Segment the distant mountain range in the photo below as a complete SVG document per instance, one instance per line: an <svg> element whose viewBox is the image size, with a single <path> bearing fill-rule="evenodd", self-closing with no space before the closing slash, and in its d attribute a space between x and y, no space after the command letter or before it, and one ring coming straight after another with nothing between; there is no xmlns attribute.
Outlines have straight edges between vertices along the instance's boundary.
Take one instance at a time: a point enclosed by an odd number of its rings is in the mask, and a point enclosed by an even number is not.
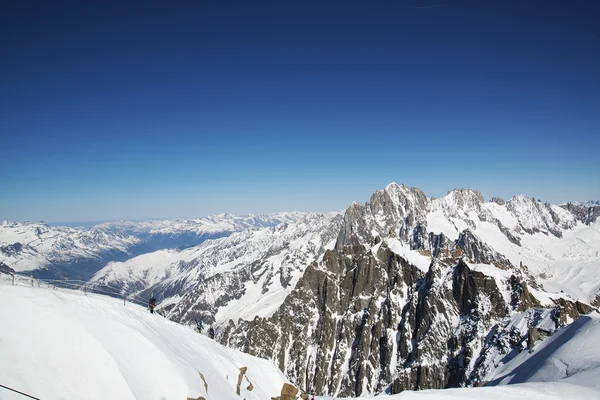
<svg viewBox="0 0 600 400"><path fill-rule="evenodd" d="M38 274L65 271L64 264L78 259L99 261L84 272L92 281L118 288L126 295L157 296L162 314L186 325L199 318L217 327L219 342L275 362L293 382L309 393L333 396L354 396L406 390L481 385L497 377L497 366L506 362L526 344L555 331L555 320L566 324L600 304L600 205L569 203L557 206L520 195L506 201L496 197L487 202L476 189L453 190L440 199L428 197L419 189L393 183L374 193L368 203L352 203L343 214L294 213L255 217L216 216L198 220L176 220L106 223L86 230L31 224L4 223L0 230L0 260L18 271ZM557 317L552 310L559 305L563 309Z"/></svg>
<svg viewBox="0 0 600 400"><path fill-rule="evenodd" d="M225 214L190 220L181 219L144 221L138 222L122 221L99 224L88 229L62 226L50 226L42 222L28 222L22 223L4 221L0 226L0 260L19 272L43 278L70 279L88 279L108 262L119 260L123 261L138 255L162 249L183 248L199 244L208 239L226 236L234 232L250 228L272 226L302 217L304 213L278 213L264 216L236 216Z"/></svg>

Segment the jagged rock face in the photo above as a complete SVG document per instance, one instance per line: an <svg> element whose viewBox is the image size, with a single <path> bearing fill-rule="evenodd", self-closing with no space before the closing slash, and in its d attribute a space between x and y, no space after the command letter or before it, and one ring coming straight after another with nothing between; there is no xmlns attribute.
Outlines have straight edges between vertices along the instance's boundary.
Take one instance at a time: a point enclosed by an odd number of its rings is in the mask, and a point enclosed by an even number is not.
<svg viewBox="0 0 600 400"><path fill-rule="evenodd" d="M527 233L532 234L539 232L548 232L557 237L562 237L562 231L574 227L576 221L570 213L566 212L562 208L521 196L516 196L507 203L507 209L518 218L520 228Z"/></svg>
<svg viewBox="0 0 600 400"><path fill-rule="evenodd" d="M412 266L382 245L375 255L360 246L349 246L341 250L334 250L326 252L322 263L310 265L294 290L281 307L271 318L240 322L238 326L232 324L222 333L221 340L231 346L275 361L285 374L308 393L349 395L375 391L378 387L380 374L391 379L392 372L387 366L394 355L393 351L397 327L402 319L401 312L417 284L424 276L423 272ZM343 373L344 365L350 365L348 373ZM306 352L307 345L314 346L313 351Z"/></svg>
<svg viewBox="0 0 600 400"><path fill-rule="evenodd" d="M434 263L426 273L392 252L384 242L371 251L361 246L349 246L327 252L322 262L312 264L281 308L270 318L241 321L239 325L230 324L221 335L221 341L230 346L275 361L286 375L305 391L322 395L353 396L384 391L398 392L402 390L451 387L464 383L471 371L468 367L477 356L475 352L490 327L490 321L504 317L509 309L495 281L477 271L473 271L462 261L452 268Z"/></svg>
<svg viewBox="0 0 600 400"><path fill-rule="evenodd" d="M465 255L467 259L475 263L492 264L496 265L498 267L502 267L507 268L512 266L509 260L476 237L469 229L462 232L456 242L456 247L460 249L461 253Z"/></svg>
<svg viewBox="0 0 600 400"><path fill-rule="evenodd" d="M523 341L523 333L503 334L512 316L541 305L530 289L530 284L540 290L525 266L511 260L477 236L479 229L496 229L513 248L520 248L528 236L538 233L559 239L564 231L576 226L577 221L569 211L518 195L507 202L486 203L480 193L469 189L452 191L443 199L428 199L420 190L392 184L382 191L376 192L367 204L351 204L344 216L335 248L326 252L322 260L311 264L277 312L270 317L231 323L221 332L220 339L224 344L274 361L291 380L308 393L335 396L356 396L382 392L396 393L404 390L442 388L480 383L490 365L487 361L492 353L491 336L507 343L502 351L518 347ZM434 260L428 269L411 264L402 254L404 246ZM566 314L574 315L587 309L563 298Z"/></svg>
<svg viewBox="0 0 600 400"><path fill-rule="evenodd" d="M294 290L274 316L228 324L219 337L223 344L274 361L288 377L304 391L313 394L346 397L383 392L394 393L409 390L455 387L472 383L484 374L488 366L481 359L481 349L491 345L486 338L501 326L506 325L515 311L540 305L529 293L520 271L507 272L505 280L498 280L472 269L463 260L452 266L433 262L426 273L390 250L385 240L372 248L353 246L327 251L322 261L310 265ZM563 307L569 315L587 310L573 302L562 300Z"/></svg>
<svg viewBox="0 0 600 400"><path fill-rule="evenodd" d="M375 192L368 203L364 205L354 203L345 211L343 227L338 238L337 246L355 245L372 242L376 235L386 237L392 234L404 240L408 239L417 223L424 221L425 215L430 201L419 188L409 188L404 185L391 184L384 190Z"/></svg>
<svg viewBox="0 0 600 400"><path fill-rule="evenodd" d="M375 192L368 203L364 204L353 203L345 212L343 226L338 237L337 246L372 244L380 238L395 237L410 245L412 249L421 250L430 255L437 256L442 252L452 252L465 243L458 243L466 229L470 230L469 237L476 237L479 227L485 224L491 224L514 245L522 247L522 236L538 233L550 234L558 238L562 237L564 231L573 228L578 220L569 210L522 196L515 196L507 202L498 198L489 203L485 202L480 192L470 189L451 190L447 196L439 199L427 198L419 188L409 188L404 185L391 184L383 190ZM488 247L485 258L500 264L507 264L511 261ZM580 217L581 222L590 223L593 217ZM514 265L519 260L511 260Z"/></svg>
<svg viewBox="0 0 600 400"><path fill-rule="evenodd" d="M587 225L588 225L596 221L600 215L600 205L590 205L574 203L568 203L561 206L563 208L573 214L577 220L582 222Z"/></svg>

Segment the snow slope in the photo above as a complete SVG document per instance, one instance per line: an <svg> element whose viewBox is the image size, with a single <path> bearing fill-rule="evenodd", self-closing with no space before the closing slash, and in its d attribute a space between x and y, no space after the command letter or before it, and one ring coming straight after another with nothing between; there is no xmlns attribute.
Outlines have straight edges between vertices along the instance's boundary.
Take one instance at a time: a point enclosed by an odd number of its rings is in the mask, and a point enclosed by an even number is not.
<svg viewBox="0 0 600 400"><path fill-rule="evenodd" d="M125 305L119 300L95 295L85 296L79 292L0 285L0 319L2 326L0 333L0 383L43 399L174 399L178 400L203 396L207 399L267 399L279 394L286 379L272 363L224 347L209 338L134 305ZM240 396L235 393L241 367L247 367L247 379L243 379ZM23 399L17 395L0 388L0 399ZM254 387L252 391L247 390L250 381Z"/></svg>
<svg viewBox="0 0 600 400"><path fill-rule="evenodd" d="M182 399L202 397L206 399L267 399L278 396L286 379L272 363L226 348L186 327L148 313L145 309L110 298L92 295L86 296L79 292L15 286L0 285L0 320L3 324L0 333L0 384L46 399ZM559 399L600 399L600 355L593 341L600 335L600 316L592 315L583 317L537 346L534 353L523 352L498 373L501 386L405 392L392 396L382 395L378 397L403 400L436 399L544 400ZM0 388L0 399L19 399L23 397ZM237 396L236 388L241 367L247 367L247 372ZM333 399L329 397L316 397L320 400ZM251 381L253 389L248 390Z"/></svg>
<svg viewBox="0 0 600 400"><path fill-rule="evenodd" d="M558 330L554 335L535 346L532 353L524 350L507 363L498 367L488 378L491 380L490 385L502 385L527 382L546 382L561 381L595 388L600 391L600 349L597 344L600 337L600 314L594 312L588 315L581 316L571 324Z"/></svg>
<svg viewBox="0 0 600 400"><path fill-rule="evenodd" d="M596 399L600 398L600 392L590 388L561 382L552 382L550 383L531 383L499 387L465 388L455 389L427 390L415 392L407 391L395 396L379 396L384 399L411 400L445 400L468 399L479 400L477 399L498 400L533 400Z"/></svg>

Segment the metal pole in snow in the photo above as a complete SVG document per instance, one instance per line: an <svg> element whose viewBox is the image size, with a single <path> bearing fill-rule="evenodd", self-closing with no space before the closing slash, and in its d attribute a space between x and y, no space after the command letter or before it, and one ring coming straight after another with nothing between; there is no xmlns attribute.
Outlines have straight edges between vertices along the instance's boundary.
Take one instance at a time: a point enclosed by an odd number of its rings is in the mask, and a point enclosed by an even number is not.
<svg viewBox="0 0 600 400"><path fill-rule="evenodd" d="M15 283L15 277L13 273L12 278L12 284L14 287Z"/></svg>

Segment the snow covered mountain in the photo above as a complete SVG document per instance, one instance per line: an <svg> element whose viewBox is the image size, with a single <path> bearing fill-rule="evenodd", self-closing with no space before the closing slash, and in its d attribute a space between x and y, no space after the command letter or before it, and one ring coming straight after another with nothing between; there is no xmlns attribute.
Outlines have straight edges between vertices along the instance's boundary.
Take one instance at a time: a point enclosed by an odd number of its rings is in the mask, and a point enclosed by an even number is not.
<svg viewBox="0 0 600 400"><path fill-rule="evenodd" d="M87 278L104 265L107 259L125 259L129 257L133 249L141 245L141 240L133 236L117 232L109 232L98 229L84 230L67 227L51 227L41 222L31 223L5 222L0 225L0 261L6 264L17 272L23 272L40 277L58 277L63 278L67 276L72 279Z"/></svg>
<svg viewBox="0 0 600 400"><path fill-rule="evenodd" d="M18 272L30 274L37 277L52 278L88 279L109 261L122 261L141 254L155 251L159 249L180 248L196 245L210 238L223 237L237 231L255 227L273 226L286 221L292 221L303 217L304 213L278 213L270 215L242 217L224 214L199 219L187 220L178 219L137 222L120 221L97 225L89 229L59 226L49 226L41 222L32 223L4 222L0 225L0 260Z"/></svg>
<svg viewBox="0 0 600 400"><path fill-rule="evenodd" d="M139 256L124 262L112 262L96 273L91 282L109 285L129 294L140 294L147 297L152 293L162 302L161 306L171 318L184 322L199 318L211 323L218 321L269 315L277 309L299 280L307 266L335 244L341 221L341 215L336 213L324 214L310 213L295 221L285 222L274 227L246 230L234 233L225 238L207 241L195 247L182 250L163 250Z"/></svg>
<svg viewBox="0 0 600 400"><path fill-rule="evenodd" d="M273 361L295 385L310 393L333 396L355 396L439 388L483 385L499 378L494 372L524 351L524 346L557 331L553 319L567 325L600 304L600 206L572 203L557 206L522 196L485 202L481 194L473 189L452 190L441 199L428 198L421 190L391 183L364 204L353 203L342 216L313 214L269 228L249 229L184 250L160 251L108 265L94 277L94 282L117 286L129 294L157 294L163 312L171 319L187 324L196 317L219 326L218 340L229 346ZM109 232L130 235L135 231L154 232L153 228L104 227ZM560 305L560 316L551 310Z"/></svg>
<svg viewBox="0 0 600 400"><path fill-rule="evenodd" d="M571 203L561 206L552 205L520 195L506 201L496 198L486 203L479 192L471 189L453 190L441 199L427 198L421 190L392 183L383 190L375 192L369 203L362 205L355 203L346 211L345 228L338 239L338 245L342 246L356 243L369 244L378 237L382 238L394 233L401 242L422 254L443 257L460 248L468 258L476 262L493 263L498 266L518 266L523 264L538 282L552 291L563 291L586 302L593 302L600 293L600 269L595 268L600 260L600 206L589 206ZM487 248L477 255L473 251L480 243Z"/></svg>
<svg viewBox="0 0 600 400"><path fill-rule="evenodd" d="M0 387L0 398L8 400L25 398L9 388L43 399L124 399L155 400L203 399L207 400L258 399L298 400L303 393L290 386L289 381L273 363L228 348L186 327L170 321L137 306L111 298L62 289L56 290L34 287L11 286L5 281L0 290L0 319L6 329L0 330L0 374L4 387ZM571 325L560 329L551 337L533 344L532 352L524 351L493 372L493 387L468 388L406 392L381 398L393 400L427 400L464 399L523 400L594 399L600 397L600 352L593 341L600 335L600 314L581 317ZM523 322L513 318L513 326L521 326ZM332 397L317 397L318 400L332 400Z"/></svg>
<svg viewBox="0 0 600 400"><path fill-rule="evenodd" d="M485 384L494 348L504 357L525 341L531 332L512 328L511 321L524 313L537 315L561 305L561 322L567 323L592 310L589 304L598 302L600 234L596 208L573 204L558 207L519 195L505 202L501 198L486 203L479 192L469 189L451 191L441 199L427 198L420 189L392 184L375 194L365 205L354 203L346 210L334 247L306 268L298 283L276 312L269 316L231 322L220 334L219 339L228 345L274 361L289 378L305 390L324 395L353 396L383 392L396 393L404 390L452 387ZM532 319L530 326L538 329Z"/></svg>
<svg viewBox="0 0 600 400"><path fill-rule="evenodd" d="M149 248L148 252L160 249L173 248L183 248L196 245L207 239L213 239L227 236L232 233L251 228L269 227L277 225L283 222L292 222L304 217L304 213L294 212L276 213L265 215L255 215L239 216L228 214L221 214L195 219L175 219L140 221L121 221L109 222L97 225L93 228L105 231L123 233L135 236L145 241Z"/></svg>

